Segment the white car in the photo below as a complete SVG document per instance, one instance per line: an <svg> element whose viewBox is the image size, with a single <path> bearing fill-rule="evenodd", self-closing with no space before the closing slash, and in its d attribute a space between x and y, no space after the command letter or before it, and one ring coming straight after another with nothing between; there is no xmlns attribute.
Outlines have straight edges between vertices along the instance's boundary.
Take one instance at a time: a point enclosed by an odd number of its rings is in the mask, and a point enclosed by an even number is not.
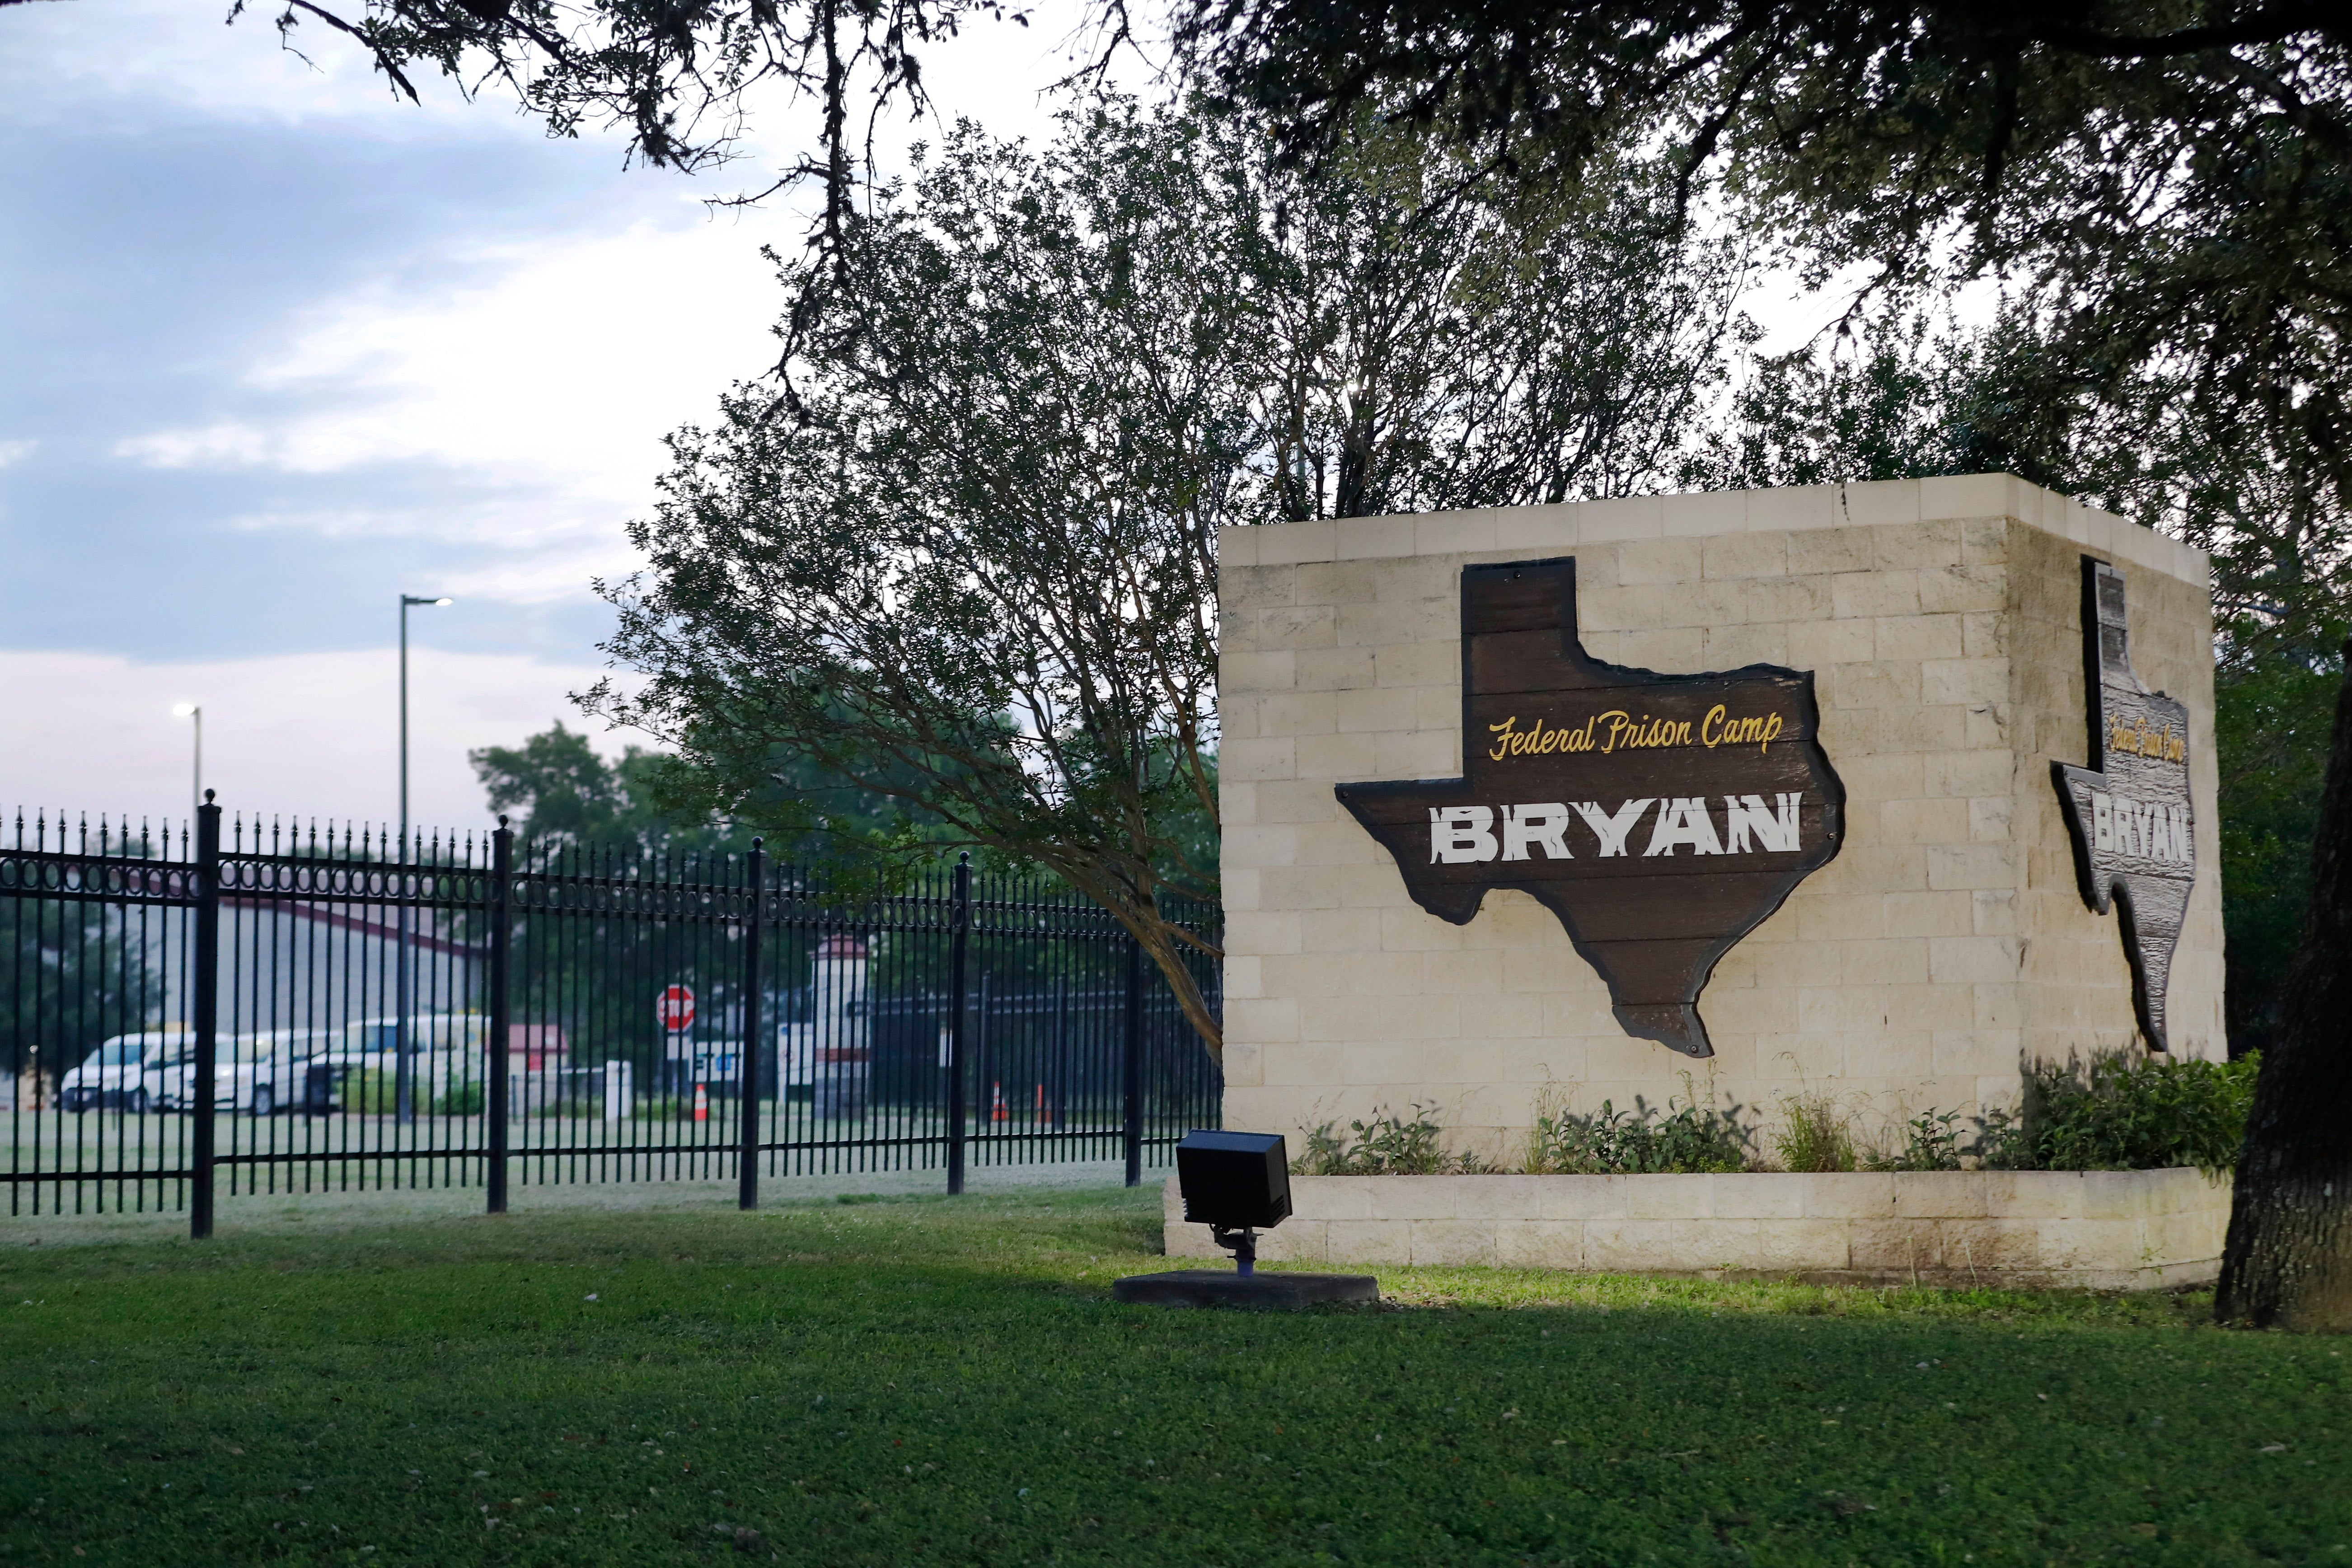
<svg viewBox="0 0 2352 1568"><path fill-rule="evenodd" d="M181 1054L194 1039L184 1027L119 1035L104 1040L82 1063L67 1072L59 1086L58 1103L68 1113L117 1106L134 1114L144 1114L156 1100L156 1089L149 1081L150 1071Z"/></svg>
<svg viewBox="0 0 2352 1568"><path fill-rule="evenodd" d="M320 1050L331 1037L325 1031L279 1030L255 1036L221 1036L216 1038L213 1103L216 1110L247 1111L264 1117L299 1105L303 1092L305 1069L310 1058ZM153 1102L163 1109L192 1110L198 1100L194 1089L194 1047L192 1037L184 1047L149 1069L145 1085Z"/></svg>

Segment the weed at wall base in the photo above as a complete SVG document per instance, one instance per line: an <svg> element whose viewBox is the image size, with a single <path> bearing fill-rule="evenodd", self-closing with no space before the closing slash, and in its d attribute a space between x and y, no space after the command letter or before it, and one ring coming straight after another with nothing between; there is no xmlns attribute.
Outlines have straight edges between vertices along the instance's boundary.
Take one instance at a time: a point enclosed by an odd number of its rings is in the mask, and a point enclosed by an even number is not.
<svg viewBox="0 0 2352 1568"><path fill-rule="evenodd" d="M1812 1092L1782 1099L1780 1106L1784 1123L1772 1138L1781 1169L1794 1173L1850 1173L1857 1168L1854 1142L1846 1116L1827 1093Z"/></svg>
<svg viewBox="0 0 2352 1568"><path fill-rule="evenodd" d="M1686 1100L1669 1100L1663 1113L1638 1095L1632 1113L1620 1112L1606 1100L1598 1113L1580 1116L1563 1110L1539 1114L1529 1142L1528 1173L1593 1174L1697 1173L1738 1172L1752 1168L1755 1128L1739 1121L1740 1107L1733 1105L1720 1110L1697 1105L1690 1076L1684 1074Z"/></svg>

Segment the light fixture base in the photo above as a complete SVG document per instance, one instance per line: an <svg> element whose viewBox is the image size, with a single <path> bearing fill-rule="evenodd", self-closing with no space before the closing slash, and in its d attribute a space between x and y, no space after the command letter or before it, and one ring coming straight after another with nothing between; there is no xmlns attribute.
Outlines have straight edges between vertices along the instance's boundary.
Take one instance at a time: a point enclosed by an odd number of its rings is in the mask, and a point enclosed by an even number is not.
<svg viewBox="0 0 2352 1568"><path fill-rule="evenodd" d="M1112 1294L1118 1302L1187 1308L1234 1307L1262 1310L1296 1310L1317 1305L1376 1303L1380 1299L1376 1276L1288 1272L1238 1274L1222 1270L1192 1269L1123 1278L1113 1282Z"/></svg>

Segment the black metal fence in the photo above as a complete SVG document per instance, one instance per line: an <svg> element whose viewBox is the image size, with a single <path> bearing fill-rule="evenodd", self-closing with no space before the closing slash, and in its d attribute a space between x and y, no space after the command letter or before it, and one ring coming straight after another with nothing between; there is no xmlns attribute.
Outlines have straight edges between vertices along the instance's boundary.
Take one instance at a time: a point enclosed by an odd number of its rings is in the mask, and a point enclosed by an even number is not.
<svg viewBox="0 0 2352 1568"><path fill-rule="evenodd" d="M1156 966L1098 905L1033 879L940 866L888 892L850 894L762 855L646 856L631 848L518 847L514 834L412 837L229 822L208 803L190 835L20 817L0 850L0 1063L6 1068L9 1211L185 1208L194 1235L210 1233L214 1194L482 1184L491 1211L504 1208L508 1184L737 1177L747 1206L761 1176L932 1168L957 1192L970 1165L1124 1158L1129 1181L1188 1128L1219 1123L1222 1079ZM1213 947L1218 915L1203 907L1177 912ZM1215 1009L1217 965L1204 954L1193 971Z"/></svg>

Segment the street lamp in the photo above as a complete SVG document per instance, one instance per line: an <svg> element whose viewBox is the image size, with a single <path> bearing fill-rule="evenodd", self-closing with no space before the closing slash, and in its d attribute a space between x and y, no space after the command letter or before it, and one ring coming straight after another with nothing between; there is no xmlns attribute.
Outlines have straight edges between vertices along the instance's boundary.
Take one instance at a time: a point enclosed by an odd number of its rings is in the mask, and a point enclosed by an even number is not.
<svg viewBox="0 0 2352 1568"><path fill-rule="evenodd" d="M404 878L403 897L397 910L395 1047L396 1065L395 1113L397 1124L409 1125L415 1121L410 1013L410 932L411 912ZM408 613L412 606L446 606L454 602L448 596L402 595L399 598L399 859L404 865L410 857L409 787Z"/></svg>
<svg viewBox="0 0 2352 1568"><path fill-rule="evenodd" d="M171 708L172 716L177 719L192 719L194 722L194 758L192 800L192 822L194 810L200 809L202 801L202 708L200 704L181 702Z"/></svg>

